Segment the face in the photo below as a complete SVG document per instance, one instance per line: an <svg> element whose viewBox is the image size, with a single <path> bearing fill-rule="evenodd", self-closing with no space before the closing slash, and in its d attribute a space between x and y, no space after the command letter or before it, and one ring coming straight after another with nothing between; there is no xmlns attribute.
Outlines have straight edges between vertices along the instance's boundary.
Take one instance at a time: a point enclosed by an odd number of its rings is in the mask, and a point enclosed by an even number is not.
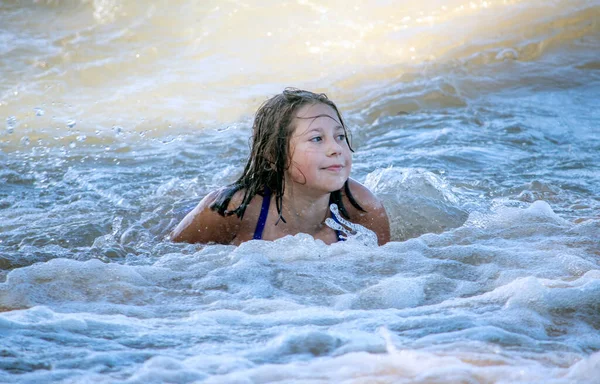
<svg viewBox="0 0 600 384"><path fill-rule="evenodd" d="M295 129L291 134L290 145L290 166L285 177L292 182L312 191L322 193L328 193L341 189L349 177L352 165L351 152L346 140L346 133L334 109L325 104L318 103L301 107L297 112L292 124Z"/></svg>

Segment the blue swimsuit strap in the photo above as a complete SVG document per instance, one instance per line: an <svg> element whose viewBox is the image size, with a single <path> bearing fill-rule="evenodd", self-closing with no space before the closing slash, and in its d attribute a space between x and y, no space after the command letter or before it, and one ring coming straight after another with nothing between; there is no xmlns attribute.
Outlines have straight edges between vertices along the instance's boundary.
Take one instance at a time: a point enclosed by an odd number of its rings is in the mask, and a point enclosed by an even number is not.
<svg viewBox="0 0 600 384"><path fill-rule="evenodd" d="M254 234L253 239L257 240L262 239L262 235L266 222L268 214L270 203L271 192L269 188L265 187L263 194L263 200L260 213L259 218L257 222Z"/></svg>
<svg viewBox="0 0 600 384"><path fill-rule="evenodd" d="M343 236L342 238L342 234L339 230L335 230L338 242L339 241L344 241L346 240ZM341 224L338 220L335 215L331 214L332 219L337 223L341 225Z"/></svg>
<svg viewBox="0 0 600 384"><path fill-rule="evenodd" d="M263 194L263 200L260 213L258 219L253 237L254 240L258 240L262 239L262 233L263 233L267 218L270 205L271 190L265 186ZM338 241L345 241L340 231L335 230ZM332 215L333 220L340 224L336 217Z"/></svg>

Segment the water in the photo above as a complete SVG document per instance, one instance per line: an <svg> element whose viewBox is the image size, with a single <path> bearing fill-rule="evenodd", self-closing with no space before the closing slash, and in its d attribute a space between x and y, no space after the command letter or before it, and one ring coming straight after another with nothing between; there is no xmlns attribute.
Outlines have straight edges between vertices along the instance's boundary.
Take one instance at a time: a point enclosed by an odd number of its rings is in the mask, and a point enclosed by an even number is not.
<svg viewBox="0 0 600 384"><path fill-rule="evenodd" d="M0 119L6 123L0 133L0 382L111 383L267 383L274 382L319 383L595 383L600 375L600 114L600 1L518 1L324 2L100 1L42 1L5 1L0 4ZM302 234L272 242L248 242L238 247L174 244L164 240L169 231L208 191L235 180L246 158L252 113L261 102L287 85L325 92L340 106L351 129L355 149L353 177L369 186L383 201L390 215L393 242L381 247L366 246L359 238L328 246Z"/></svg>

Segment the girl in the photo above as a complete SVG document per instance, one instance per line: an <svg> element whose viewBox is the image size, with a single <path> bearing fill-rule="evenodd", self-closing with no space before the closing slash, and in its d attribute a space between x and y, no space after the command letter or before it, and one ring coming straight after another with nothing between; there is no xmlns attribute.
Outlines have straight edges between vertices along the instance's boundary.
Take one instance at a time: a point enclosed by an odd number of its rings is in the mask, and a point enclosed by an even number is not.
<svg viewBox="0 0 600 384"><path fill-rule="evenodd" d="M350 146L345 125L335 104L323 94L288 88L284 92L266 101L257 111L253 125L253 133L251 153L241 177L234 183L222 189L209 193L182 221L171 233L171 239L176 242L238 244L253 239L274 240L285 236L306 233L329 244L342 240L340 233L325 225L325 221L330 215L329 204L336 203L342 216L375 232L381 245L389 241L390 233L388 217L382 204L367 188L349 177L352 163Z"/></svg>

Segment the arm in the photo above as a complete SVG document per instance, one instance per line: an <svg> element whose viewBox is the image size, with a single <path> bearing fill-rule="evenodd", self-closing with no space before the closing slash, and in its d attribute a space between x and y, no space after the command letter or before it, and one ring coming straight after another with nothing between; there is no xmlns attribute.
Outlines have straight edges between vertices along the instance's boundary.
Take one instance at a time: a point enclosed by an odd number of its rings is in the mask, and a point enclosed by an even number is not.
<svg viewBox="0 0 600 384"><path fill-rule="evenodd" d="M225 217L210 209L210 205L215 201L219 191L214 191L209 194L189 213L183 219L170 234L171 241L177 242L200 243L211 243L230 244L237 234L241 221L238 217L234 215Z"/></svg>
<svg viewBox="0 0 600 384"><path fill-rule="evenodd" d="M383 245L390 241L390 226L388 217L384 207L380 200L366 187L353 179L348 180L350 190L353 196L366 212L353 209L352 214L352 221L358 224L362 225L375 232L377 236L379 245ZM348 207L352 205L348 202L344 204Z"/></svg>

